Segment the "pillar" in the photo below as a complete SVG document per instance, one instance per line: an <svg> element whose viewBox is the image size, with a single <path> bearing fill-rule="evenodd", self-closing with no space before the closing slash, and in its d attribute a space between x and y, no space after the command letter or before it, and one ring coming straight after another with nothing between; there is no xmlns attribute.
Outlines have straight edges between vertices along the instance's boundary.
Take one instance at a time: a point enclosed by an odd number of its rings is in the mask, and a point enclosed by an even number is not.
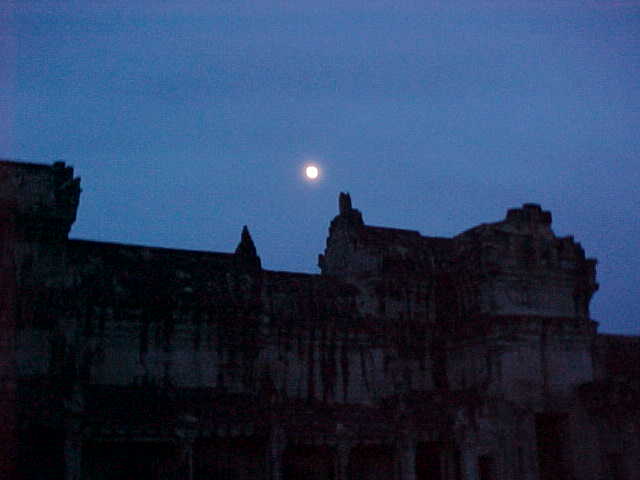
<svg viewBox="0 0 640 480"><path fill-rule="evenodd" d="M478 472L477 465L478 461L476 449L470 445L463 445L461 454L462 464L462 472L464 480L478 480Z"/></svg>
<svg viewBox="0 0 640 480"><path fill-rule="evenodd" d="M176 434L179 440L182 467L180 468L184 474L183 478L186 480L193 480L194 476L193 447L197 432L197 424L198 420L194 417L185 413L179 419L178 427L176 430Z"/></svg>
<svg viewBox="0 0 640 480"><path fill-rule="evenodd" d="M64 447L64 453L65 475L64 480L80 480L82 477L82 420L78 417L67 418Z"/></svg>
<svg viewBox="0 0 640 480"><path fill-rule="evenodd" d="M336 453L336 480L348 480L348 476L349 474L348 470L350 454L351 450L351 446L348 440L344 439L340 439L337 444Z"/></svg>
<svg viewBox="0 0 640 480"><path fill-rule="evenodd" d="M399 450L400 470L400 480L416 480L416 442L414 438L408 436L401 441Z"/></svg>
<svg viewBox="0 0 640 480"><path fill-rule="evenodd" d="M193 480L194 476L193 457L193 441L187 441L182 444L185 472L185 480Z"/></svg>
<svg viewBox="0 0 640 480"><path fill-rule="evenodd" d="M82 476L81 465L82 467L82 436L83 432L84 400L83 393L81 388L77 383L73 387L70 397L65 402L66 417L65 424L64 457L65 471L65 480L80 480Z"/></svg>
<svg viewBox="0 0 640 480"><path fill-rule="evenodd" d="M268 470L270 473L269 480L282 480L283 476L282 467L282 459L286 444L286 435L279 425L272 426L272 428L267 445L267 460Z"/></svg>

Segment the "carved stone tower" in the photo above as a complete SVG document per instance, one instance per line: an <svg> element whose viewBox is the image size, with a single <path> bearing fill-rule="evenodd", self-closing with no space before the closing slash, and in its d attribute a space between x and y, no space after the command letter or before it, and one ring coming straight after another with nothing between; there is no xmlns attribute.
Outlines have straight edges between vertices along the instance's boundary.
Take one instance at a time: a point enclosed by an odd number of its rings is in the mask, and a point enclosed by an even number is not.
<svg viewBox="0 0 640 480"><path fill-rule="evenodd" d="M17 438L16 412L17 384L16 357L16 337L38 292L45 287L39 280L62 268L64 261L65 242L70 228L75 219L80 190L79 179L73 177L73 170L59 161L52 166L24 164L0 160L0 291L4 293L0 297L0 442L3 446L0 455L0 478L14 478L16 470Z"/></svg>

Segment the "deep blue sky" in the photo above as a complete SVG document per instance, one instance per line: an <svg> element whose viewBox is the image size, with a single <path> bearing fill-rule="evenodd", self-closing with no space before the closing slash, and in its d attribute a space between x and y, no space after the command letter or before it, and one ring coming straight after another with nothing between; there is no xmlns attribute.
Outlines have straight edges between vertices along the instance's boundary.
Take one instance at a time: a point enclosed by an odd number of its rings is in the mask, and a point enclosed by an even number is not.
<svg viewBox="0 0 640 480"><path fill-rule="evenodd" d="M604 331L640 334L640 174L640 1L398 1L182 1L178 2L9 1L0 8L0 157L47 163L61 159L74 166L84 185L79 214L72 237L192 249L233 251L243 225L248 223L265 268L315 272L317 256L323 249L328 223L336 213L338 191L349 191L367 223L420 230L425 235L452 236L479 223L501 220L508 208L535 201L553 213L555 233L575 236L590 256L599 258L598 277L601 287L592 304L592 314ZM302 179L299 171L307 158L314 158L324 171L322 181L312 185Z"/></svg>

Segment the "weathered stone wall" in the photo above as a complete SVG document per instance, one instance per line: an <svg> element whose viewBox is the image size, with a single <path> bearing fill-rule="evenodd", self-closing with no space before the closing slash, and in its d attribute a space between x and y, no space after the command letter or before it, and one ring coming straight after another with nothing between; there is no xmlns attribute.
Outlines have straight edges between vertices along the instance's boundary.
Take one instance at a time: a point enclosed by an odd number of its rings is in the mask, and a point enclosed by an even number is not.
<svg viewBox="0 0 640 480"><path fill-rule="evenodd" d="M265 271L246 226L234 253L196 252L66 239L78 205L79 183L69 167L0 162L0 266L2 345L1 441L14 446L0 463L5 472L20 471L24 478L42 478L35 465L42 464L58 478L230 478L288 480L298 478L441 480L632 478L640 465L640 401L637 366L640 362L640 341L634 337L598 336L587 306L596 288L594 262L571 237L557 238L551 229L551 214L533 204L510 210L503 221L481 225L450 239L422 236L419 232L368 226L347 194L340 194L338 215L331 223L325 251L319 258L321 275Z"/></svg>
<svg viewBox="0 0 640 480"><path fill-rule="evenodd" d="M25 164L0 160L0 384L0 442L3 446L0 456L0 477L14 478L31 446L21 441L21 426L25 404L22 390L23 358L31 359L49 347L45 339L50 336L50 332L35 332L32 336L25 327L25 306L43 302L42 297L51 298L45 291L52 292L64 283L65 247L68 232L75 217L80 192L78 179L73 178L73 170L58 162L52 166ZM33 369L46 369L46 360L33 360ZM24 352L23 344L33 345L37 348ZM58 464L63 461L58 455Z"/></svg>

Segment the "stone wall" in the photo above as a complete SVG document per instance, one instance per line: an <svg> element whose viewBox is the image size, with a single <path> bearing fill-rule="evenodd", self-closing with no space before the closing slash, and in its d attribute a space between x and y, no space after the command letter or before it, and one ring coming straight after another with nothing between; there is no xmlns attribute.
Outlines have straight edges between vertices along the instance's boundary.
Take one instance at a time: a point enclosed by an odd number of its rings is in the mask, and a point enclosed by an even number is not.
<svg viewBox="0 0 640 480"><path fill-rule="evenodd" d="M79 181L65 164L35 165L0 161L2 327L2 441L11 446L1 459L6 478L65 478L69 480L127 478L354 479L443 480L632 478L640 463L638 373L640 342L636 337L599 336L589 314L589 300L597 288L594 262L571 237L557 238L551 228L551 214L532 204L510 210L504 220L475 227L453 238L425 237L419 232L367 225L347 194L340 194L338 214L331 223L325 251L319 258L320 275L265 271L246 226L233 253L198 252L67 239L79 200Z"/></svg>

